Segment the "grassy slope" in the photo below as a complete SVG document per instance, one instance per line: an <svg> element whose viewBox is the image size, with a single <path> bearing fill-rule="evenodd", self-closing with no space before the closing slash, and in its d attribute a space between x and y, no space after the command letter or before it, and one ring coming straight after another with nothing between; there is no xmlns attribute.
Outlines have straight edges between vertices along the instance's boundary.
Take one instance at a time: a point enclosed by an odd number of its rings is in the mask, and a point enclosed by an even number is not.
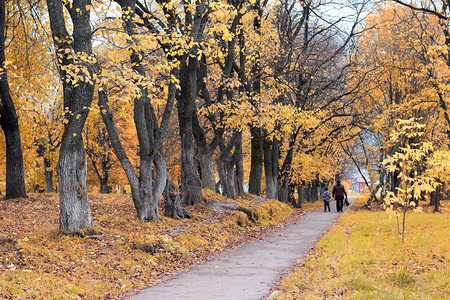
<svg viewBox="0 0 450 300"><path fill-rule="evenodd" d="M57 195L47 195L39 194L30 198L11 201L0 201L0 299L80 299L109 299L125 293L130 290L142 287L174 273L184 270L199 262L203 261L216 252L230 247L250 237L260 234L269 228L286 221L295 211L286 205L274 200L258 202L251 198L241 198L237 202L251 210L256 218L256 222L251 222L244 213L233 211L214 212L204 207L189 208L194 218L187 220L174 220L166 218L162 221L143 223L136 219L130 196L118 195L94 195L90 197L94 220L97 225L83 237L65 235L58 230L58 215L59 205ZM232 201L214 193L205 191L204 195L207 200ZM304 209L311 209L320 204L306 205Z"/></svg>
<svg viewBox="0 0 450 300"><path fill-rule="evenodd" d="M280 286L281 293L273 299L331 299L335 298L346 299L449 299L450 291L450 275L449 254L450 240L449 229L450 222L447 202L444 213L407 213L405 243L401 244L401 237L397 232L396 219L383 211L352 210L343 215L338 224L318 243L316 248L290 276ZM359 199L355 206L364 202L364 199Z"/></svg>

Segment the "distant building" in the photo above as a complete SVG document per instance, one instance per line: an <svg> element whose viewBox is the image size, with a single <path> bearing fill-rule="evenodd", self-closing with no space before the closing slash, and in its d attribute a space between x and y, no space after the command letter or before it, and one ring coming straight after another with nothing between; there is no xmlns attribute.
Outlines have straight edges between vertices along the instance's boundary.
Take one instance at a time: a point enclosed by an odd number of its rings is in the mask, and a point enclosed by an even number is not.
<svg viewBox="0 0 450 300"><path fill-rule="evenodd" d="M349 193L363 193L367 191L367 187L365 182L362 176L359 176L361 175L357 173L353 173L350 177L345 179L346 181L350 183ZM367 175L366 179L368 177Z"/></svg>

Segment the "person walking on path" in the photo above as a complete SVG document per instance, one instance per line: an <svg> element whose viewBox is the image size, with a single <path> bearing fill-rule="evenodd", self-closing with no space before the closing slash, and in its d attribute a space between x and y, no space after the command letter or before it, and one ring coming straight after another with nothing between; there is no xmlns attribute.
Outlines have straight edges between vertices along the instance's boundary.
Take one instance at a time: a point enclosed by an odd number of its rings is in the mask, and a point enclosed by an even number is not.
<svg viewBox="0 0 450 300"><path fill-rule="evenodd" d="M345 187L341 184L341 180L339 179L336 180L336 185L334 186L332 191L332 195L336 201L336 205L338 213L343 211L344 201L344 195L346 200L347 198L347 194L345 190Z"/></svg>
<svg viewBox="0 0 450 300"><path fill-rule="evenodd" d="M324 204L324 212L326 212L328 207L328 209L329 213L330 211L330 205L331 195L329 191L328 192L328 187L325 187L325 191L323 193L322 197Z"/></svg>

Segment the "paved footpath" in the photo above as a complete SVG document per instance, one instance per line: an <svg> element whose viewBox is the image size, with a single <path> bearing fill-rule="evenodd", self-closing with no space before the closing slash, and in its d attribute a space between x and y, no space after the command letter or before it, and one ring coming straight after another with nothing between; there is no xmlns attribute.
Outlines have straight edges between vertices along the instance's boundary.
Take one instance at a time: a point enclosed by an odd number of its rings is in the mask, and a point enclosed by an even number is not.
<svg viewBox="0 0 450 300"><path fill-rule="evenodd" d="M336 212L335 203L331 203L331 212L324 213L323 208L307 213L291 224L259 240L252 241L226 254L217 257L186 272L179 275L173 279L159 285L154 286L128 299L133 300L156 299L187 299L206 300L215 299L228 300L263 299L267 297L274 284L279 281L281 276L290 270L321 238L342 214ZM353 202L354 198L349 198L349 202Z"/></svg>

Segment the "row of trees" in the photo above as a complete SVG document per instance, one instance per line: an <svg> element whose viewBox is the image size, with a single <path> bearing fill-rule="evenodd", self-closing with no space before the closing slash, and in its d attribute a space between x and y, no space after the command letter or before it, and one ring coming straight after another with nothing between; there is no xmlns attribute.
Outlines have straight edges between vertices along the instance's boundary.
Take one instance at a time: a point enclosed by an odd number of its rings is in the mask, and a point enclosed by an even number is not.
<svg viewBox="0 0 450 300"><path fill-rule="evenodd" d="M302 0L260 1L136 1L46 0L48 1L12 0L0 3L3 8L3 50L0 119L6 142L6 198L25 197L25 185L21 150L19 125L12 98L19 108L21 130L27 137L24 143L26 170L37 166L31 155L43 161L47 191L53 191L52 173L57 158L58 187L60 198L60 227L73 233L92 224L87 185L88 167L98 179L102 192L106 192L111 174L119 174L119 163L128 182L138 218L144 221L159 219L158 200L164 196L167 217L182 218L189 214L182 206L203 203L202 189L219 190L231 199L243 194L246 181L250 193L299 205L292 192L297 189L299 195L317 195L350 159L360 170L368 169L371 178L366 180L374 195L379 188L372 183L377 182L393 190L399 186L398 174L387 173L382 161L404 147L404 140L392 143L391 135L398 119L420 118L430 132L422 137L435 141L436 157L448 157L448 129L435 125L448 119L446 81L448 65L440 59L446 52L442 18L394 6L377 7L368 19L367 3ZM429 166L443 165L430 159Z"/></svg>
<svg viewBox="0 0 450 300"><path fill-rule="evenodd" d="M372 196L371 201L380 192L383 199L386 195L408 206L412 203L416 207L427 194L430 202L438 210L439 200L444 198L449 180L449 151L448 84L449 80L448 39L448 21L446 15L448 10L446 2L438 3L430 2L428 6L419 7L396 0L397 5L393 4L379 7L366 21L366 25L374 28L357 39L358 47L352 55L352 59L358 62L356 71L365 74L363 94L358 98L356 107L365 129L360 132L352 153L348 146L343 145L348 154L353 154L355 162L360 166L369 170Z"/></svg>

